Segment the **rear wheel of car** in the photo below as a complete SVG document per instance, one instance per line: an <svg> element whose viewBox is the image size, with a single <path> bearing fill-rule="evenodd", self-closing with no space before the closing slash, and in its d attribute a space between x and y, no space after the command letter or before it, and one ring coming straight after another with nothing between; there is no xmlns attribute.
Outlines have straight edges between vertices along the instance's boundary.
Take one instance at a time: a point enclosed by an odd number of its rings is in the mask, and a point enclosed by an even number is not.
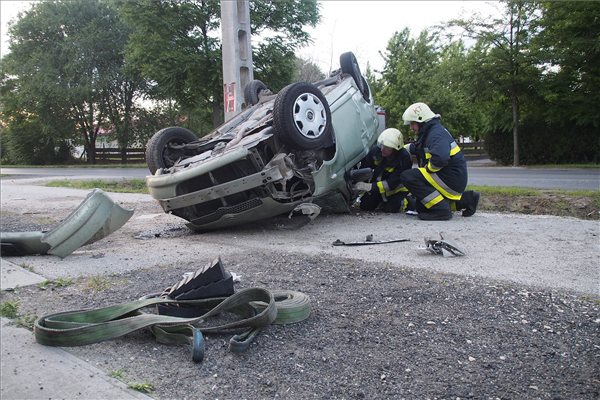
<svg viewBox="0 0 600 400"><path fill-rule="evenodd" d="M267 86L263 82L259 80L252 80L245 86L244 91L244 100L247 106L251 106L257 104L259 101L259 95L262 90L268 90Z"/></svg>
<svg viewBox="0 0 600 400"><path fill-rule="evenodd" d="M340 65L343 72L351 75L357 86L364 98L369 98L368 87L361 73L357 60L355 56L352 52L347 52L340 55Z"/></svg>
<svg viewBox="0 0 600 400"><path fill-rule="evenodd" d="M326 99L319 89L310 83L298 82L287 86L279 92L275 100L273 112L273 125L275 133L281 142L296 150L313 150L325 147L329 143L332 134L331 119L331 112Z"/></svg>
<svg viewBox="0 0 600 400"><path fill-rule="evenodd" d="M168 127L156 132L147 143L146 150L146 162L151 173L153 174L159 169L171 167L179 159L184 155L183 145L191 142L197 140L197 136L193 132L181 127Z"/></svg>

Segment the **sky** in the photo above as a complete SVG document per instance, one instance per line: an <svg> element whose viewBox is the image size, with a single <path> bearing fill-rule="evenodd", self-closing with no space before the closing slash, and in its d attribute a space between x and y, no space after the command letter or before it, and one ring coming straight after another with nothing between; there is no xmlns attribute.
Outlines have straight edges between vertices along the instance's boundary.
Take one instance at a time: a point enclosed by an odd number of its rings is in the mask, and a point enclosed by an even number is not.
<svg viewBox="0 0 600 400"><path fill-rule="evenodd" d="M308 29L314 40L312 44L300 50L299 55L314 62L326 73L333 69L339 68L339 55L348 51L354 52L364 73L368 61L373 70L377 71L383 68L385 62L379 53L384 51L389 40L395 32L408 27L415 38L424 29L453 18L464 17L476 12L484 16L497 14L498 2L484 1L340 1L321 1L321 22L317 27ZM1 38L1 54L5 55L8 50L7 37L8 22L16 17L18 13L31 7L31 1L0 0Z"/></svg>

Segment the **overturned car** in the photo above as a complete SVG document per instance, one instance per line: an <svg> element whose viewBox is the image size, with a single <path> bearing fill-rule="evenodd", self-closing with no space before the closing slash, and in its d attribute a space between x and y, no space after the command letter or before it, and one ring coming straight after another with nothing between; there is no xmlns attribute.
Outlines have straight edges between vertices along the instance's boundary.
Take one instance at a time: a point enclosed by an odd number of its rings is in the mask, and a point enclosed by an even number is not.
<svg viewBox="0 0 600 400"><path fill-rule="evenodd" d="M377 138L378 118L367 82L361 74L355 56L349 51L340 56L340 69L335 71L326 79L313 83L300 82L289 85L276 94L272 94L261 81L252 81L245 87L244 100L249 107L209 134L199 139L189 130L179 127L169 127L157 132L147 143L146 160L152 175L145 178L150 193L166 211L187 220L189 229L200 231L212 230L259 220L290 212L303 204L312 203L334 212L346 212L353 198L351 176L352 169L367 153Z"/></svg>

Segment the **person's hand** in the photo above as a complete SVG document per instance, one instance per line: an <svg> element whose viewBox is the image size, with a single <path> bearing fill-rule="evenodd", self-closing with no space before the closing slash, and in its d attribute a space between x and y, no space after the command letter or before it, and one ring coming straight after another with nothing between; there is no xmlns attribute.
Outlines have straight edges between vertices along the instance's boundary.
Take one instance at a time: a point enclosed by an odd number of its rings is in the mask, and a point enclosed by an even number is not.
<svg viewBox="0 0 600 400"><path fill-rule="evenodd" d="M361 192L368 192L372 190L373 183L362 182L358 182L353 185L353 189L356 191Z"/></svg>

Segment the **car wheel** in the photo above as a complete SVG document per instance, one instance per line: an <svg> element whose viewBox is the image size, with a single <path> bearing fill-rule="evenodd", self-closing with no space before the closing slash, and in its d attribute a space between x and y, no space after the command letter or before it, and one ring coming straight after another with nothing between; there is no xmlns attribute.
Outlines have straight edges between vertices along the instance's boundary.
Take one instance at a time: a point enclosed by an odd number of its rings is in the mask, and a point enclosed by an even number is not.
<svg viewBox="0 0 600 400"><path fill-rule="evenodd" d="M319 89L310 83L298 82L287 86L279 92L275 100L273 112L273 125L275 133L282 142L296 150L313 150L325 147L330 142L331 134L331 112L326 99Z"/></svg>
<svg viewBox="0 0 600 400"><path fill-rule="evenodd" d="M178 147L191 142L197 140L197 136L193 132L181 127L168 127L156 132L147 143L146 150L146 162L151 173L153 174L159 169L171 167L179 159L184 155L184 149Z"/></svg>
<svg viewBox="0 0 600 400"><path fill-rule="evenodd" d="M364 88L365 88L363 92L362 93L365 100L365 101L370 102L370 90L368 85L364 77L361 77L363 84Z"/></svg>
<svg viewBox="0 0 600 400"><path fill-rule="evenodd" d="M347 52L340 55L340 65L343 73L346 73L352 76L359 90L363 96L368 98L368 87L365 83L364 79L362 76L357 60L355 56L352 52Z"/></svg>
<svg viewBox="0 0 600 400"><path fill-rule="evenodd" d="M259 93L263 90L268 90L267 86L263 82L259 80L252 80L245 86L244 91L244 100L247 106L251 106L257 104L259 101Z"/></svg>

